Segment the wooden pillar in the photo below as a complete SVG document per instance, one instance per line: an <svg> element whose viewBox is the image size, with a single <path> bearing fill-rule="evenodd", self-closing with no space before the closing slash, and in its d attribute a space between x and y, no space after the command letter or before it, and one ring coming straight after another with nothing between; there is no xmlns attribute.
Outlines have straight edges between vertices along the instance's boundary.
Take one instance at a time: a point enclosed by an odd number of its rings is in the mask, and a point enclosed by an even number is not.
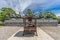
<svg viewBox="0 0 60 40"><path fill-rule="evenodd" d="M36 27L36 23L37 21L35 17L35 19L35 25Z"/></svg>
<svg viewBox="0 0 60 40"><path fill-rule="evenodd" d="M24 27L26 27L26 19L24 17L23 20Z"/></svg>

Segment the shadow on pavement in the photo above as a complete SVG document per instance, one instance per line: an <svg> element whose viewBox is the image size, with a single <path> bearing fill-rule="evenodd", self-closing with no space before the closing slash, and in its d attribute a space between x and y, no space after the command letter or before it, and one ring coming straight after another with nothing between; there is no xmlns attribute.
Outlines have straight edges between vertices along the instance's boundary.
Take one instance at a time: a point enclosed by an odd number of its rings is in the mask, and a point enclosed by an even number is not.
<svg viewBox="0 0 60 40"><path fill-rule="evenodd" d="M14 35L14 37L33 37L35 34L31 32L32 33L24 33L24 36L23 35L23 31L20 31Z"/></svg>

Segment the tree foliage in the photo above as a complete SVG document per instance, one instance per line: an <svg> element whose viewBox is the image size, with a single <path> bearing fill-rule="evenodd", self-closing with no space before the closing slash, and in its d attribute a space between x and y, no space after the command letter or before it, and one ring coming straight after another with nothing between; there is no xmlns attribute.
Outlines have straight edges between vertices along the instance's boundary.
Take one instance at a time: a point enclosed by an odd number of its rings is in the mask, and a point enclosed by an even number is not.
<svg viewBox="0 0 60 40"><path fill-rule="evenodd" d="M51 18L56 19L57 19L57 17L54 13L50 12L50 14ZM44 18L46 18L46 17L48 13L49 12L45 12L44 14Z"/></svg>
<svg viewBox="0 0 60 40"><path fill-rule="evenodd" d="M1 9L0 15L0 19L1 21L5 21L6 19L10 17L10 13L13 14L14 14L16 15L15 11L13 9L4 7Z"/></svg>
<svg viewBox="0 0 60 40"><path fill-rule="evenodd" d="M27 15L29 16L33 16L33 14L31 10L29 8L27 11Z"/></svg>

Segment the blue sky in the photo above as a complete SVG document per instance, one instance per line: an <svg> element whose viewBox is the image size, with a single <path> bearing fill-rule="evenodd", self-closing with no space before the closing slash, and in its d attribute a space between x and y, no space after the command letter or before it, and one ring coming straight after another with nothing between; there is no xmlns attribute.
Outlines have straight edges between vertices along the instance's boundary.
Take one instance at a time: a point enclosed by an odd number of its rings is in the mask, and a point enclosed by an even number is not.
<svg viewBox="0 0 60 40"><path fill-rule="evenodd" d="M28 8L30 8L36 11L36 10L40 9L38 10L44 11L48 11L46 10L51 11L54 13L58 16L60 16L60 0L0 0L0 9L3 7L9 7L13 9L18 13L20 10L22 12Z"/></svg>

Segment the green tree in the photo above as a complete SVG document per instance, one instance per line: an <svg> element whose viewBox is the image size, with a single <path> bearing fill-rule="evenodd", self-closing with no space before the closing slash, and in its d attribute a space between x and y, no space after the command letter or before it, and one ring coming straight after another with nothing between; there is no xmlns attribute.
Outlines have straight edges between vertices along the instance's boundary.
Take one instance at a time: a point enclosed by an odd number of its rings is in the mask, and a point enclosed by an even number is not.
<svg viewBox="0 0 60 40"><path fill-rule="evenodd" d="M6 12L6 14L10 15L10 13L15 14L16 16L16 12L11 8L2 7L4 8L0 9L4 12Z"/></svg>
<svg viewBox="0 0 60 40"><path fill-rule="evenodd" d="M57 17L54 13L50 12L50 14L53 19L57 19ZM46 18L48 12L45 12L44 14L44 18Z"/></svg>
<svg viewBox="0 0 60 40"><path fill-rule="evenodd" d="M27 13L28 16L33 16L33 14L30 8L29 10L28 8Z"/></svg>
<svg viewBox="0 0 60 40"><path fill-rule="evenodd" d="M16 14L16 13L13 9L4 7L1 9L0 18L0 20L4 22L6 19L10 17L10 13L13 14L17 15Z"/></svg>

